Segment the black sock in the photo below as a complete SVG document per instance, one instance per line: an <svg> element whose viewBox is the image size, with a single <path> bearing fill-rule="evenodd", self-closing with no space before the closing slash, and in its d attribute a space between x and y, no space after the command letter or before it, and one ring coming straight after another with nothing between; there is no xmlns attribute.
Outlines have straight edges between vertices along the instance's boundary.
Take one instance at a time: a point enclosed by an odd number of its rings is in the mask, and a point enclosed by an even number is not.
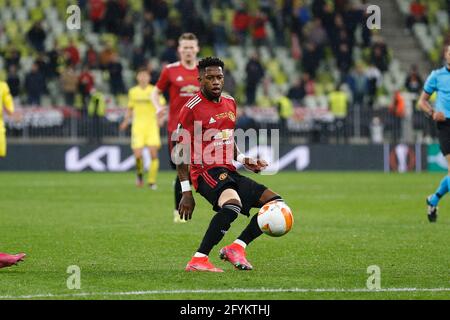
<svg viewBox="0 0 450 320"><path fill-rule="evenodd" d="M178 175L175 181L174 189L175 201L175 210L178 210L179 206L182 196L181 182L180 181Z"/></svg>
<svg viewBox="0 0 450 320"><path fill-rule="evenodd" d="M230 227L232 222L236 219L241 209L238 205L224 205L222 209L213 217L207 230L200 246L197 252L207 255L211 252L212 248L220 242Z"/></svg>
<svg viewBox="0 0 450 320"><path fill-rule="evenodd" d="M258 214L255 214L248 225L238 238L238 240L240 240L247 244L247 245L257 238L263 233L260 229L257 222L257 218ZM276 196L273 198L266 202L268 203L276 200L280 201L284 201L283 200L280 196Z"/></svg>
<svg viewBox="0 0 450 320"><path fill-rule="evenodd" d="M263 233L260 229L257 222L257 218L258 214L255 214L252 218L250 222L238 238L238 240L240 240L247 244L247 245L251 242L257 238Z"/></svg>

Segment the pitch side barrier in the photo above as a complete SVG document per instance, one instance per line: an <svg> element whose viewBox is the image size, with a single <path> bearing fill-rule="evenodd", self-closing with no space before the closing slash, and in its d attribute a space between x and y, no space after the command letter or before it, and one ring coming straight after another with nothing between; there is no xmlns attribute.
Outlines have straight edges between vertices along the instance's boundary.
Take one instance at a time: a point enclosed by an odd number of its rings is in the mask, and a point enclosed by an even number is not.
<svg viewBox="0 0 450 320"><path fill-rule="evenodd" d="M433 146L421 145L342 145L280 145L276 152L267 146L246 150L246 154L254 157L259 156L267 160L270 164L267 174L275 174L280 171L353 171L418 172L433 168L428 159L438 162L439 154L429 156ZM104 145L98 146L76 145L67 145L9 144L7 158L0 159L0 171L56 171L79 172L85 171L106 172L122 172L134 170L135 162L132 152L128 145ZM161 170L170 170L168 147L164 145L159 153ZM143 152L146 166L150 164L150 158L147 152Z"/></svg>

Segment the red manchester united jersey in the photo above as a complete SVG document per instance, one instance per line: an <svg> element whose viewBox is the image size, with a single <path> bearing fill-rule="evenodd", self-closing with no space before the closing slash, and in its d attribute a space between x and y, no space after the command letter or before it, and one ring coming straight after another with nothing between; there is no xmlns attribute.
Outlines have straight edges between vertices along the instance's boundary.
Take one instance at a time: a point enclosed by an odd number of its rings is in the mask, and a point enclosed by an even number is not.
<svg viewBox="0 0 450 320"><path fill-rule="evenodd" d="M178 116L183 105L199 91L198 72L198 68L188 69L181 64L181 62L177 62L175 63L169 64L163 68L159 79L156 85L161 92L169 91L169 103L170 105L168 119L168 130L169 134L176 130L178 123Z"/></svg>
<svg viewBox="0 0 450 320"><path fill-rule="evenodd" d="M200 91L184 105L179 116L179 128L185 129L179 138L179 142L190 145L191 155L191 165L190 170L191 180L195 188L198 189L198 177L202 175L211 168L218 167L225 167L232 171L236 171L233 161L234 157L234 133L236 117L236 104L234 99L230 96L222 95L220 102L214 102L206 99ZM203 178L208 179L208 174Z"/></svg>

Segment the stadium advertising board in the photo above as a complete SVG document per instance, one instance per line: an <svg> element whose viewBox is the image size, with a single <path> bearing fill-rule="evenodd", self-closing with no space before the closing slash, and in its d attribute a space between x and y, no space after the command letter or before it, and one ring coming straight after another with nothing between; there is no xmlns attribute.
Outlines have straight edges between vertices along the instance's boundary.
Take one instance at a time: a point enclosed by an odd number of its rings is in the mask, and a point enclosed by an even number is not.
<svg viewBox="0 0 450 320"><path fill-rule="evenodd" d="M274 173L285 170L302 171L312 170L317 171L379 171L392 172L419 171L427 169L427 146L415 146L399 145L395 146L379 145L280 145L278 158L273 157L274 152L268 147L259 149L259 155L270 163L269 172ZM132 170L136 164L129 146L125 145L84 146L66 145L17 145L8 145L8 157L0 161L0 171L58 171L79 172L84 171L107 172L120 172ZM161 170L169 170L169 153L165 144L160 151ZM147 167L150 162L150 156L144 151L144 161ZM249 150L247 154L257 156L257 150Z"/></svg>

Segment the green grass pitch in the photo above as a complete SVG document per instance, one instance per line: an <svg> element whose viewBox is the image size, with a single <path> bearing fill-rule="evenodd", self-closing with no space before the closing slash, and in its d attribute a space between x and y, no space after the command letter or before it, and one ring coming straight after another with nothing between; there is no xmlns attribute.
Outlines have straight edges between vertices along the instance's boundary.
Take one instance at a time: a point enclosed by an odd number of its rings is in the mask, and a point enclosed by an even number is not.
<svg viewBox="0 0 450 320"><path fill-rule="evenodd" d="M439 222L431 225L426 218L425 196L431 193L439 183L442 174L322 173L283 173L273 176L251 176L282 195L293 210L295 219L293 230L282 238L273 238L263 235L248 247L248 258L256 268L249 272L238 271L218 259L218 249L236 239L248 221L244 215L238 218L222 242L212 252L211 261L226 271L222 274L186 273L183 268L197 248L212 215L210 207L202 197L196 195L197 205L192 222L176 225L172 221L172 186L173 172L160 173L158 191L134 187L134 174L9 173L1 172L0 177L0 252L27 252L26 261L18 266L0 270L0 298L73 299L296 299L450 299L450 291L437 288L450 288L450 218L448 197L441 200ZM367 268L373 265L380 266L382 291L373 292L366 290ZM69 276L66 269L72 265L79 266L81 271L81 290L68 290L66 283ZM230 289L244 289L238 293ZM277 291L271 289L294 289Z"/></svg>

